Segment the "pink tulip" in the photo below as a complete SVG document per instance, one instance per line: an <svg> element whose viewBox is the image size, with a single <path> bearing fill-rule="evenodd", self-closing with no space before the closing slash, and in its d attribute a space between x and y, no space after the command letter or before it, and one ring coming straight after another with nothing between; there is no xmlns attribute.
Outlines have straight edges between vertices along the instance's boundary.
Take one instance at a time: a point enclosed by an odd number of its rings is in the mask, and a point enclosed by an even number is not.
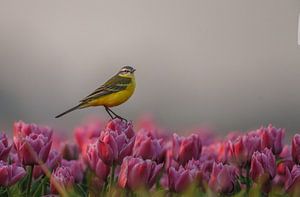
<svg viewBox="0 0 300 197"><path fill-rule="evenodd" d="M39 163L39 161L46 162L51 147L52 141L52 130L47 127L43 127L33 124L27 124L21 121L14 123L14 144L20 159L23 165L34 165Z"/></svg>
<svg viewBox="0 0 300 197"><path fill-rule="evenodd" d="M198 135L194 134L191 135L187 137L180 137L176 134L174 134L173 137L173 143L172 145L173 155L176 161L177 161L181 164L186 164L189 160L194 159L198 159L200 156L202 148L201 141Z"/></svg>
<svg viewBox="0 0 300 197"><path fill-rule="evenodd" d="M61 152L64 159L69 160L77 160L79 156L79 149L77 145L73 143L72 143L67 142L63 144L61 148Z"/></svg>
<svg viewBox="0 0 300 197"><path fill-rule="evenodd" d="M295 134L292 140L292 149L291 154L292 152L292 157L295 163L300 164L300 134L296 134L296 136Z"/></svg>
<svg viewBox="0 0 300 197"><path fill-rule="evenodd" d="M139 156L143 158L144 159L148 159L152 160L159 161L162 155L163 147L162 149L161 143L162 145L162 140L154 139L142 133L138 133L138 134L136 137L135 142L133 148L133 156L139 157Z"/></svg>
<svg viewBox="0 0 300 197"><path fill-rule="evenodd" d="M12 146L13 145L9 145L8 142L7 136L4 132L0 134L0 160L6 161Z"/></svg>
<svg viewBox="0 0 300 197"><path fill-rule="evenodd" d="M124 157L131 155L133 146L134 145L135 137L129 138L129 136L133 136L131 134L131 126L126 127L123 125L127 123L121 122L123 121L119 122L116 120L112 120L107 126L105 131L101 133L101 135L97 142L98 154L102 161L108 165L110 165L114 163L121 163ZM128 135L126 133L127 131ZM114 130L111 129L116 129ZM123 130L120 129L125 129Z"/></svg>
<svg viewBox="0 0 300 197"><path fill-rule="evenodd" d="M26 175L24 168L20 167L15 164L9 165L3 161L0 161L0 186L8 187L15 184L17 182L21 179Z"/></svg>
<svg viewBox="0 0 300 197"><path fill-rule="evenodd" d="M260 150L260 139L258 136L252 135L245 135L240 137L239 137L233 142L230 141L229 144L229 153L230 161L231 161L239 166L245 166L246 164L250 164L251 158L254 152L258 150Z"/></svg>
<svg viewBox="0 0 300 197"><path fill-rule="evenodd" d="M269 179L274 177L276 173L276 166L275 157L270 149L265 148L263 152L258 152L258 151L253 154L251 162L250 173L251 178L255 181L259 181L262 176L268 176L265 178Z"/></svg>
<svg viewBox="0 0 300 197"><path fill-rule="evenodd" d="M215 160L211 159L206 159L194 160L192 159L186 164L185 169L189 170L194 180L195 180L203 186L207 184L209 181L213 166L213 165L215 162Z"/></svg>
<svg viewBox="0 0 300 197"><path fill-rule="evenodd" d="M277 155L281 153L283 147L282 143L285 133L285 129L277 128L273 127L271 124L266 128L262 127L256 131L261 135L261 147L262 149L266 148L271 149L274 154Z"/></svg>
<svg viewBox="0 0 300 197"><path fill-rule="evenodd" d="M218 163L214 163L213 166L212 171L209 182L209 187L214 191L218 193L229 194L233 192L235 187L236 187L236 176L237 178L236 168L233 167L226 164L224 166L222 163L216 164Z"/></svg>
<svg viewBox="0 0 300 197"><path fill-rule="evenodd" d="M150 160L144 160L140 158L135 158L131 156L129 156L124 158L119 175L118 181L118 185L123 188L128 188L132 190L134 190L140 188L144 188L148 189L152 187L154 184L158 175L161 170L163 166L163 164L158 164L158 165L154 162Z"/></svg>
<svg viewBox="0 0 300 197"><path fill-rule="evenodd" d="M71 175L74 177L75 182L79 183L82 182L84 175L84 171L82 162L79 160L64 160L64 158L61 162L61 166L68 167L70 168Z"/></svg>
<svg viewBox="0 0 300 197"><path fill-rule="evenodd" d="M61 154L57 151L55 150L51 150L49 154L48 158L45 164L47 168L51 171L60 165L62 158ZM44 174L44 173L41 167L39 166L35 166L33 172L33 176L35 179L39 177L43 174Z"/></svg>
<svg viewBox="0 0 300 197"><path fill-rule="evenodd" d="M71 169L68 167L62 166L57 168L56 169L51 175L50 182L50 186L51 192L57 194L58 192L56 187L54 183L55 180L63 189L70 190L73 185L75 181L74 177L72 175Z"/></svg>
<svg viewBox="0 0 300 197"><path fill-rule="evenodd" d="M100 158L99 158L97 149L97 145L95 142L94 144L90 144L87 149L87 161L90 168L96 175L100 180L102 182L104 182L107 178L110 171L109 165L108 167Z"/></svg>
<svg viewBox="0 0 300 197"><path fill-rule="evenodd" d="M280 164L279 171L277 167L277 172L278 172L272 181L272 185L273 187L277 187L281 188L288 189L289 185L290 185L292 180L290 170L287 166L281 165Z"/></svg>
<svg viewBox="0 0 300 197"><path fill-rule="evenodd" d="M108 131L114 131L119 134L123 133L130 139L135 136L135 134L133 130L133 126L131 122L127 122L119 119L114 119L110 121L109 121L107 125L106 126L105 130Z"/></svg>
<svg viewBox="0 0 300 197"><path fill-rule="evenodd" d="M294 165L294 166L291 172L291 178L290 180L286 180L288 181L288 185L287 190L290 195L291 196L295 197L300 195L300 166L298 165Z"/></svg>
<svg viewBox="0 0 300 197"><path fill-rule="evenodd" d="M168 176L167 182L169 190L175 192L183 192L188 189L188 188L191 184L193 181L193 176L189 169L188 171L181 166L180 166L177 171L174 167L170 167L167 172L167 178Z"/></svg>

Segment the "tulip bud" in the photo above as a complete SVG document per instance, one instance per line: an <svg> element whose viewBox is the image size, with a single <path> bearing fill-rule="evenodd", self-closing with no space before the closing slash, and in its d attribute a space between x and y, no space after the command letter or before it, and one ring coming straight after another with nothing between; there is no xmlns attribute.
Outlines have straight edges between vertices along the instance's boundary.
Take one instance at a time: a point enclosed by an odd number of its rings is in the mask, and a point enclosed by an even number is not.
<svg viewBox="0 0 300 197"><path fill-rule="evenodd" d="M84 171L82 162L79 160L64 160L64 158L61 162L61 166L69 167L70 169L71 174L74 178L75 182L79 183L82 182L84 175Z"/></svg>
<svg viewBox="0 0 300 197"><path fill-rule="evenodd" d="M24 168L20 167L15 164L9 165L3 161L0 161L0 186L8 187L13 185L21 179L26 175Z"/></svg>
<svg viewBox="0 0 300 197"><path fill-rule="evenodd" d="M193 180L193 178L192 173L188 170L184 169L181 165L177 171L174 167L170 167L168 170L168 184L169 190L176 192L183 192L188 189Z"/></svg>
<svg viewBox="0 0 300 197"><path fill-rule="evenodd" d="M300 164L300 134L296 134L296 136L295 134L292 140L292 157L295 163Z"/></svg>
<svg viewBox="0 0 300 197"><path fill-rule="evenodd" d="M3 133L1 134L0 135L0 160L6 161L12 146L13 145L9 145L8 143L8 140L6 135L7 134Z"/></svg>
<svg viewBox="0 0 300 197"><path fill-rule="evenodd" d="M50 180L50 186L51 192L56 194L58 193L55 183L54 185L55 180L63 189L67 190L71 189L75 181L73 175L72 177L71 169L68 167L62 166L57 168L56 169L52 174Z"/></svg>

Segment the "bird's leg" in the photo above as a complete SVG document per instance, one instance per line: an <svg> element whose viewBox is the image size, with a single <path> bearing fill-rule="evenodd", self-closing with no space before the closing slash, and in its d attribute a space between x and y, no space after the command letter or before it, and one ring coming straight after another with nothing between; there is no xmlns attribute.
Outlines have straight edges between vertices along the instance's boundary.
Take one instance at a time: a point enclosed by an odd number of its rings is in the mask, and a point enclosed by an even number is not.
<svg viewBox="0 0 300 197"><path fill-rule="evenodd" d="M108 110L118 118L122 120L125 120L127 123L127 119L124 118L118 115L109 108L107 106L107 110Z"/></svg>
<svg viewBox="0 0 300 197"><path fill-rule="evenodd" d="M112 116L109 108L105 106L104 107L106 111L109 115L111 118L112 119L116 118Z"/></svg>

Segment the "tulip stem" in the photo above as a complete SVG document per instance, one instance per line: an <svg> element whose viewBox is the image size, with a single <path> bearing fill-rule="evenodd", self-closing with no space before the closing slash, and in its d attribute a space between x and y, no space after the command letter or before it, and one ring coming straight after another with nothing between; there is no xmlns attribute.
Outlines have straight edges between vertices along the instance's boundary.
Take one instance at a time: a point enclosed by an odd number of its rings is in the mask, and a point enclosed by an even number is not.
<svg viewBox="0 0 300 197"><path fill-rule="evenodd" d="M30 165L32 166L29 166L29 179L27 185L26 196L29 197L30 195L30 191L32 179L33 173L34 165Z"/></svg>
<svg viewBox="0 0 300 197"><path fill-rule="evenodd" d="M111 167L111 173L110 178L109 189L111 192L112 188L114 182L114 178L115 164L113 163Z"/></svg>
<svg viewBox="0 0 300 197"><path fill-rule="evenodd" d="M249 194L250 188L250 168L248 165L246 168L246 188L247 194Z"/></svg>

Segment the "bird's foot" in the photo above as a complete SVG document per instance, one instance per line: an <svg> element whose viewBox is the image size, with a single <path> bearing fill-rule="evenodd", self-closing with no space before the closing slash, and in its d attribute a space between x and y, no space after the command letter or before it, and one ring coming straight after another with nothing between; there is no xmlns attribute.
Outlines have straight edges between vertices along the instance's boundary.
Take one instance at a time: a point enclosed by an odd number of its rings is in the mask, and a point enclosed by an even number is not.
<svg viewBox="0 0 300 197"><path fill-rule="evenodd" d="M126 122L128 122L128 120L118 115L117 115L112 119L116 119L117 118L123 121L124 120Z"/></svg>

